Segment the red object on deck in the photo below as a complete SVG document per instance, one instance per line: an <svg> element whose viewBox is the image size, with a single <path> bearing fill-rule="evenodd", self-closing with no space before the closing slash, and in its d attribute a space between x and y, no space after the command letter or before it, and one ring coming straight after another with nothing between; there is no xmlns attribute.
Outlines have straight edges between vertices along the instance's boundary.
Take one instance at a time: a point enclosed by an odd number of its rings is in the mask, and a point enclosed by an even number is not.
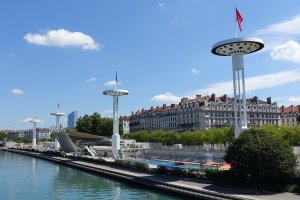
<svg viewBox="0 0 300 200"><path fill-rule="evenodd" d="M189 165L189 163L185 162L176 162L175 165Z"/></svg>

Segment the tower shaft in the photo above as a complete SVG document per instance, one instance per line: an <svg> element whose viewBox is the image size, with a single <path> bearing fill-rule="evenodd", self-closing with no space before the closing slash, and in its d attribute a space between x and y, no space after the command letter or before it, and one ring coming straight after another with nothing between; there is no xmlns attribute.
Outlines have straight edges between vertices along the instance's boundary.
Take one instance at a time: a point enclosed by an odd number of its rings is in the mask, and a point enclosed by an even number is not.
<svg viewBox="0 0 300 200"><path fill-rule="evenodd" d="M235 122L236 126L235 127L235 138L237 138L243 129L247 129L247 116L246 109L247 111L246 105L245 84L244 69L243 54L239 53L234 53L236 54L232 54L232 62L233 80L234 98L234 102Z"/></svg>

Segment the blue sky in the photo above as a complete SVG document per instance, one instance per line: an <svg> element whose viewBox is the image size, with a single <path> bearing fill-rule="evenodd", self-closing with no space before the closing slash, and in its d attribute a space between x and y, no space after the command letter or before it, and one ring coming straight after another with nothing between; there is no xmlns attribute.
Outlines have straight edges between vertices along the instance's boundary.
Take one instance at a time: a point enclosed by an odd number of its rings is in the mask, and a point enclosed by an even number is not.
<svg viewBox="0 0 300 200"><path fill-rule="evenodd" d="M36 113L42 122L38 127L48 127L55 124L55 118L49 114L57 110L57 102L60 101L60 110L68 114L76 109L80 115L98 112L105 116L110 116L112 111L112 98L102 95L103 90L112 88L115 72L118 72L119 88L129 90L130 94L120 98L120 113L125 116L139 109L177 102L183 97L193 97L196 93L206 95L213 93L220 95L227 94L232 95L232 85L231 58L216 56L210 53L212 45L219 41L235 37L234 3L243 17L242 27L243 31L238 33L240 37L254 36L263 39L266 46L262 51L244 57L247 97L258 96L263 100L270 96L280 105L300 104L300 8L298 0L274 1L269 0L261 1L257 0L247 1L213 0L209 1L189 0L117 0L104 1L100 0L81 1L77 0L26 1L2 0L0 8L0 44L0 102L0 129L25 129L33 127L26 121ZM62 118L63 125L66 125L66 118Z"/></svg>

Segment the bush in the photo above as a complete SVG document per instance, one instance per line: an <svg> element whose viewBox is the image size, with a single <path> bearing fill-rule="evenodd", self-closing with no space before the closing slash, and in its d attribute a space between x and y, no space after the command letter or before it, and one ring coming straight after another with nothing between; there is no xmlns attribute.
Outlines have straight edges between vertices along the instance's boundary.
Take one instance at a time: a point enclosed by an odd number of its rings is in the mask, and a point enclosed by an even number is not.
<svg viewBox="0 0 300 200"><path fill-rule="evenodd" d="M147 163L143 163L135 162L127 160L115 160L114 165L116 166L130 168L141 170L148 170L148 168L149 168Z"/></svg>
<svg viewBox="0 0 300 200"><path fill-rule="evenodd" d="M293 153L292 148L288 143L281 139L265 133L265 131L261 129L250 129L245 131L231 144L227 150L224 158L226 162L230 163L232 167L231 169L234 175L244 180L255 181L253 182L260 181L274 181L272 180L288 182L295 178L296 157Z"/></svg>
<svg viewBox="0 0 300 200"><path fill-rule="evenodd" d="M170 172L169 171L165 166L158 166L156 170L157 172L157 173L165 175L169 175Z"/></svg>

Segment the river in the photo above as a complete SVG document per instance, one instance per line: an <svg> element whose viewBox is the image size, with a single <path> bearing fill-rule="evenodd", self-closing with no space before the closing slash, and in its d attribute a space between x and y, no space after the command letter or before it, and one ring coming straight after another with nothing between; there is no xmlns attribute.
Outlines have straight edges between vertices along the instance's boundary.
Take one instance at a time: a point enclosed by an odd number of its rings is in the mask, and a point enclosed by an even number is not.
<svg viewBox="0 0 300 200"><path fill-rule="evenodd" d="M8 152L0 151L0 200L17 200L21 199L28 200L45 200L49 199L54 200L66 200L70 199L75 200L98 199L129 200L133 199L152 200L175 200L184 199L183 197L168 193L164 193L159 191L146 188L139 185L113 179L102 176L89 173L47 161L32 157Z"/></svg>

